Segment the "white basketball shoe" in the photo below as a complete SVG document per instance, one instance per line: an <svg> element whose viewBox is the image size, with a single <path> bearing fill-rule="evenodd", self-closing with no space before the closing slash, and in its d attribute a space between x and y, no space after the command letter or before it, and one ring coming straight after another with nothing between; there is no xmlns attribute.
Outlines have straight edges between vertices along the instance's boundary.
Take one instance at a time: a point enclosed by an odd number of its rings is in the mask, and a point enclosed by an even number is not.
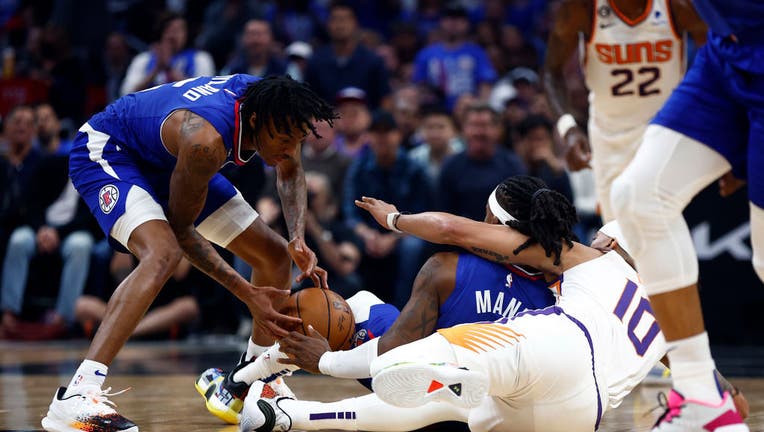
<svg viewBox="0 0 764 432"><path fill-rule="evenodd" d="M240 432L268 432L272 431L281 432L285 432L290 430L292 425L292 421L289 415L278 406L281 401L294 399L293 395L289 389L289 395L280 394L272 386L261 381L257 381L252 384L244 403L240 418Z"/></svg>
<svg viewBox="0 0 764 432"><path fill-rule="evenodd" d="M666 410L653 427L652 432L749 432L749 428L745 424L736 410L732 397L728 392L724 393L722 401L718 404L711 404L685 398L675 390L671 390L666 402L661 401L661 405L665 406Z"/></svg>
<svg viewBox="0 0 764 432"><path fill-rule="evenodd" d="M108 393L111 389L110 387L104 390L96 387L85 387L79 393L64 397L67 387L60 387L54 396L46 416L41 421L43 429L49 432L78 432L83 431L88 432L92 431L107 432L138 432L140 428L131 421L117 413L112 402L108 398L122 393L128 389L112 394Z"/></svg>

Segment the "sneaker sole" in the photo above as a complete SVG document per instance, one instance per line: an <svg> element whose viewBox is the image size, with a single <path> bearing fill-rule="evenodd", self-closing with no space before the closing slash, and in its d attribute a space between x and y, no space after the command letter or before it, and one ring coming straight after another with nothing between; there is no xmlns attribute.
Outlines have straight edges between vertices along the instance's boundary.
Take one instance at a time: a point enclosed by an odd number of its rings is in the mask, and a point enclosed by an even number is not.
<svg viewBox="0 0 764 432"><path fill-rule="evenodd" d="M45 431L52 432L83 432L83 430L79 429L73 427L46 416L42 419L41 423L42 427ZM138 425L130 428L118 431L116 432L139 432Z"/></svg>
<svg viewBox="0 0 764 432"><path fill-rule="evenodd" d="M208 398L206 394L212 384L205 389L202 388L198 381L194 384L197 391L205 400L205 405L208 411L216 417L225 422L234 425L239 424L240 420L240 414L225 406L222 408L215 403L219 402L212 395Z"/></svg>
<svg viewBox="0 0 764 432"><path fill-rule="evenodd" d="M384 401L398 407L411 408L420 406L432 401L441 401L450 403L463 408L473 408L478 406L488 393L489 386L487 378L483 373L443 365L412 363L404 363L391 366L383 370L374 377L372 384L375 393Z"/></svg>

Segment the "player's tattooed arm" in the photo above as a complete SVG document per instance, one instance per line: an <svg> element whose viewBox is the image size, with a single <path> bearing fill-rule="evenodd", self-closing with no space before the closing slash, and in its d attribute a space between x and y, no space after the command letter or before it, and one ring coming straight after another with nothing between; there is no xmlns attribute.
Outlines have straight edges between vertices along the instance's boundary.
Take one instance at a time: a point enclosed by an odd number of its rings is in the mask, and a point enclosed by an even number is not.
<svg viewBox="0 0 764 432"><path fill-rule="evenodd" d="M378 356L396 347L424 338L434 332L438 318L440 305L454 289L456 274L456 266L458 259L458 255L454 253L438 253L429 258L420 270L414 282L411 297L396 320L389 329L380 339L378 343Z"/></svg>
<svg viewBox="0 0 764 432"><path fill-rule="evenodd" d="M305 215L307 203L307 196L305 178L300 158L301 153L299 147L296 152L297 157L290 157L276 165L277 179L277 188L282 205L282 209L286 222L290 240L304 237L305 223Z"/></svg>

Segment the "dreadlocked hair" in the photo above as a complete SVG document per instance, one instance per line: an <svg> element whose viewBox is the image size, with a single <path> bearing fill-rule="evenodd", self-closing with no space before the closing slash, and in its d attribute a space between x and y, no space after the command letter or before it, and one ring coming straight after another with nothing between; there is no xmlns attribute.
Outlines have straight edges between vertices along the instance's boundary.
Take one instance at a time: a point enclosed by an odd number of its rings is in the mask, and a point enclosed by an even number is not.
<svg viewBox="0 0 764 432"><path fill-rule="evenodd" d="M257 133L265 126L270 136L274 137L274 132L289 134L295 128L299 130L310 130L317 138L321 138L313 125L313 121L326 121L333 127L333 121L339 117L333 107L321 98L305 84L294 80L288 76L270 76L254 82L248 86L244 94L239 100L242 105L241 114L245 128L248 132ZM253 113L257 113L254 123L254 130L252 130L247 119L251 118Z"/></svg>
<svg viewBox="0 0 764 432"><path fill-rule="evenodd" d="M499 204L518 220L507 221L508 226L529 237L527 241L513 251L516 256L523 250L535 244L540 244L545 251L548 258L554 256L554 264L559 265L563 246L572 247L574 241L578 240L572 229L577 222L577 217L575 209L565 196L555 191L548 189L546 184L540 179L529 176L515 176L507 179L498 186L496 193L496 197Z"/></svg>

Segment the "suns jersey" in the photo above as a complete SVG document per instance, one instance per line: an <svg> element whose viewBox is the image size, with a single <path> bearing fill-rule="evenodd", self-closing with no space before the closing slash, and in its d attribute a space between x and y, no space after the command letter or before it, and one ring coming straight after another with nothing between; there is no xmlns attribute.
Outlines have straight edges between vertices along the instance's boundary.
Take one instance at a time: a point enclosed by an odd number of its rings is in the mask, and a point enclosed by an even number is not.
<svg viewBox="0 0 764 432"><path fill-rule="evenodd" d="M458 257L454 289L440 307L435 329L450 327L459 324L486 321L493 321L503 318L510 318L527 309L541 309L554 304L555 296L548 283L538 274L531 274L516 266L503 266L468 253L461 253ZM352 346L357 346L385 333L397 318L400 313L396 307L384 303L371 293L363 291L346 300L355 314L356 330L352 340Z"/></svg>
<svg viewBox="0 0 764 432"><path fill-rule="evenodd" d="M120 149L128 154L136 163L149 169L161 171L171 171L175 165L177 158L168 152L161 139L161 126L170 114L178 110L189 110L202 117L210 123L222 137L224 145L229 152L228 159L240 165L246 162L240 147L242 133L239 98L243 95L248 85L257 80L257 77L242 74L228 76L198 77L158 86L124 96L106 107L104 111L93 116L88 122L93 129L106 134L119 143Z"/></svg>
<svg viewBox="0 0 764 432"><path fill-rule="evenodd" d="M581 323L590 333L595 366L607 382L610 407L617 407L628 393L641 382L655 363L661 359L666 352L666 344L652 310L645 290L639 282L636 272L615 252L610 252L600 257L578 265L564 272L561 279L558 306Z"/></svg>
<svg viewBox="0 0 764 432"><path fill-rule="evenodd" d="M611 0L593 0L594 4L591 32L588 43L583 44L584 74L589 93L589 105L590 117L600 129L617 132L646 125L663 104L684 74L686 59L684 39L675 28L668 0L646 0L647 5L643 15L632 21L618 10Z"/></svg>

